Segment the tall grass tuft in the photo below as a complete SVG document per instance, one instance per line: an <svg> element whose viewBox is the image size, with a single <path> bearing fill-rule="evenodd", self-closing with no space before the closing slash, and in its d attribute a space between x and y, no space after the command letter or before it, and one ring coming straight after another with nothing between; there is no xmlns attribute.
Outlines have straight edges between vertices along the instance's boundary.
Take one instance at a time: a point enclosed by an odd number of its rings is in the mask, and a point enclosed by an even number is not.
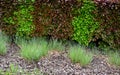
<svg viewBox="0 0 120 75"><path fill-rule="evenodd" d="M31 60L35 60L35 61L39 60L42 56L45 56L48 52L48 45L47 47L48 43L43 39L41 39L33 38L33 39L28 41L26 40L21 39L21 43L19 40L18 43L19 45L20 43L21 51L21 56L22 56L26 59Z"/></svg>
<svg viewBox="0 0 120 75"><path fill-rule="evenodd" d="M75 63L80 63L81 66L84 66L90 63L92 60L93 55L91 53L87 53L84 49L78 46L74 46L70 48L69 55L68 55L72 62Z"/></svg>
<svg viewBox="0 0 120 75"><path fill-rule="evenodd" d="M56 50L60 51L64 50L65 47L62 43L62 41L59 41L56 39L52 40L48 43L50 44L48 45L50 50Z"/></svg>
<svg viewBox="0 0 120 75"><path fill-rule="evenodd" d="M108 59L109 57L109 62L114 65L119 66L120 66L120 54L117 52L109 52L108 56L109 55Z"/></svg>
<svg viewBox="0 0 120 75"><path fill-rule="evenodd" d="M6 54L7 50L7 46L6 48L8 40L8 39L6 35L4 33L0 32L0 55L2 55Z"/></svg>

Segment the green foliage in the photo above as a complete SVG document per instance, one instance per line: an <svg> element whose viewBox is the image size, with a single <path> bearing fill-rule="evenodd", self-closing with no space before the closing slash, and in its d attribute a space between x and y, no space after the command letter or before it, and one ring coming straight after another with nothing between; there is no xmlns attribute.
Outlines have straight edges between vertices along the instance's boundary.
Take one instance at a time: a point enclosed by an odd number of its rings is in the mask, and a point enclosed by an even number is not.
<svg viewBox="0 0 120 75"><path fill-rule="evenodd" d="M109 52L108 57L109 55L109 62L114 65L119 66L120 66L120 54L117 52Z"/></svg>
<svg viewBox="0 0 120 75"><path fill-rule="evenodd" d="M10 64L10 69L11 73L17 73L17 71L18 67L13 64Z"/></svg>
<svg viewBox="0 0 120 75"><path fill-rule="evenodd" d="M31 60L35 60L35 61L39 60L42 56L45 56L48 52L48 50L55 50L60 51L64 50L65 47L62 42L55 39L50 41L49 40L49 44L44 38L32 38L31 40L27 40L18 38L16 41L16 43L20 46L21 50L21 56L22 56L26 59Z"/></svg>
<svg viewBox="0 0 120 75"><path fill-rule="evenodd" d="M106 51L107 51L111 50L110 46L106 43L102 41L100 41L99 44L98 48L101 50Z"/></svg>
<svg viewBox="0 0 120 75"><path fill-rule="evenodd" d="M79 63L83 66L84 66L90 63L92 59L93 55L91 54L86 52L85 50L78 46L75 46L70 48L69 57L72 61L74 63Z"/></svg>
<svg viewBox="0 0 120 75"><path fill-rule="evenodd" d="M17 74L18 70L18 67L13 64L10 64L10 66L9 70L7 69L4 73L1 69L0 72L0 74L3 75L12 75Z"/></svg>
<svg viewBox="0 0 120 75"><path fill-rule="evenodd" d="M27 41L22 39L22 40L17 41L18 45L19 44L21 48L21 56L22 56L26 59L31 60L35 60L36 61L40 59L41 57L46 55L48 51L48 46L47 48L48 43L43 39L35 39L34 37L34 39Z"/></svg>
<svg viewBox="0 0 120 75"><path fill-rule="evenodd" d="M16 33L16 36L20 36L21 37L25 36L29 36L34 28L33 22L33 18L31 13L34 9L35 8L31 5L20 5L17 11L14 11L13 16L7 18L6 16L4 19L4 21L10 25L12 25L16 26L16 31L17 29Z"/></svg>
<svg viewBox="0 0 120 75"><path fill-rule="evenodd" d="M31 38L33 39L26 41L28 40L21 39L17 39L16 42L20 47L21 49L21 56L22 56L26 59L31 60L35 60L35 61L39 60L42 56L45 56L48 52L48 50L58 50L59 51L64 50L65 47L63 46L65 45L61 44L63 43L57 40L52 40L48 43L45 39L41 38Z"/></svg>
<svg viewBox="0 0 120 75"><path fill-rule="evenodd" d="M33 19L33 18L31 14L29 13L34 10L33 6L31 6L31 5L27 7L23 5L21 7L20 5L20 10L18 12L14 12L14 14L17 18L18 22L18 27L16 35L19 36L26 36L30 35L31 32L34 28L33 21L32 23Z"/></svg>
<svg viewBox="0 0 120 75"><path fill-rule="evenodd" d="M18 2L30 3L35 2L35 0L18 0Z"/></svg>
<svg viewBox="0 0 120 75"><path fill-rule="evenodd" d="M26 71L13 64L10 64L10 68L5 71L5 72L2 70L0 70L0 75L39 75L37 74L42 75L43 75L36 67L33 71L29 72Z"/></svg>
<svg viewBox="0 0 120 75"><path fill-rule="evenodd" d="M61 50L59 51L64 50L65 47L64 46L62 43L62 41L59 41L56 39L52 40L48 43L50 44L48 45L50 50Z"/></svg>
<svg viewBox="0 0 120 75"><path fill-rule="evenodd" d="M83 5L82 7L77 9L78 10L74 10L74 14L77 14L79 16L75 16L73 20L72 19L72 23L74 30L73 39L79 42L80 44L88 46L88 45L92 39L93 35L95 31L98 27L98 22L95 22L95 18L94 20L95 15L92 13L96 8L93 2L91 1L85 1L84 0Z"/></svg>
<svg viewBox="0 0 120 75"><path fill-rule="evenodd" d="M0 55L4 55L7 51L7 43L8 39L6 35L4 35L0 30Z"/></svg>
<svg viewBox="0 0 120 75"><path fill-rule="evenodd" d="M14 22L12 17L8 17L10 18L4 18L4 21L7 23L11 24L15 24L15 22Z"/></svg>

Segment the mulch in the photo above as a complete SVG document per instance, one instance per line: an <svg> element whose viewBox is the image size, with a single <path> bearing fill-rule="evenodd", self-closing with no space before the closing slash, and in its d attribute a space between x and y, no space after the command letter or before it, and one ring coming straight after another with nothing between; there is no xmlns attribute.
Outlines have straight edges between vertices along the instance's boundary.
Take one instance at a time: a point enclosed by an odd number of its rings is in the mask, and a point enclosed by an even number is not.
<svg viewBox="0 0 120 75"><path fill-rule="evenodd" d="M12 44L8 47L8 51L6 55L2 56L0 56L0 70L1 68L4 72L5 71L10 68L10 64L13 64L26 71L32 72L35 68L39 68L37 69L42 72L45 75L120 75L120 67L116 67L108 63L108 61L107 56L103 55L94 55L93 59L90 64L87 64L89 65L83 67L78 63L75 64L71 62L67 55L67 52L65 51L60 52L53 50L55 51L49 51L47 56L43 57L38 61L37 62L25 60L25 59L21 57L19 53L20 49L17 45L13 43L14 44Z"/></svg>

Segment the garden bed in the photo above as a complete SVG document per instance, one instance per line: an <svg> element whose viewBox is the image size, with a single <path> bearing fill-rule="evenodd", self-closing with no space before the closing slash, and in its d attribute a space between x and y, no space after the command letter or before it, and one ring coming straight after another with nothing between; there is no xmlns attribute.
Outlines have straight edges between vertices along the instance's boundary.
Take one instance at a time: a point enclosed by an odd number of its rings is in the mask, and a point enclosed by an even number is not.
<svg viewBox="0 0 120 75"><path fill-rule="evenodd" d="M1 6L1 13L0 17L1 18L0 31L0 75L120 75L120 39L119 41L120 35L120 8L120 1L116 0L53 0L55 1L49 0L43 0L45 1L39 0L0 0Z"/></svg>
<svg viewBox="0 0 120 75"><path fill-rule="evenodd" d="M8 47L8 51L6 55L2 56L0 56L0 69L4 71L4 73L10 69L10 65L13 64L14 66L18 66L17 75L22 75L20 74L26 75L21 72L21 70L25 70L23 71L29 73L29 75L34 75L33 73L35 72L34 69L35 71L36 67L39 72L39 73L35 75L41 75L40 74L41 71L41 74L46 75L120 75L120 67L116 67L112 65L111 66L108 62L108 60L107 56L103 55L94 55L92 60L90 64L85 66L85 67L80 66L80 64L79 63L73 64L70 59L69 59L67 55L68 51L67 53L68 50L64 51L59 51L53 50L55 51L49 51L47 56L42 57L41 59L35 62L36 61L30 61L26 60L20 56L20 52L19 54L20 49L17 45L13 43L14 44L12 44ZM15 74L13 73L11 73L11 75Z"/></svg>

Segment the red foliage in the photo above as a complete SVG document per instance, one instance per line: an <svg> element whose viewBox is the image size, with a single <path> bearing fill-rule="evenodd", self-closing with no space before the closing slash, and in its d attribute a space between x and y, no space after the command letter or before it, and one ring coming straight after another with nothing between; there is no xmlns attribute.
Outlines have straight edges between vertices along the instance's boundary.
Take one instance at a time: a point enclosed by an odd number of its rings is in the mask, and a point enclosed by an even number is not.
<svg viewBox="0 0 120 75"><path fill-rule="evenodd" d="M71 24L72 16L71 12L73 5L74 7L77 2L76 0L53 0L55 1L49 0L36 0L35 5L35 15L37 16L33 17L36 19L34 19L34 23L36 27L35 32L34 30L34 35L39 32L40 33L36 35L38 36L43 35L49 35L55 38L59 38L66 39L70 38L71 35L73 31Z"/></svg>
<svg viewBox="0 0 120 75"><path fill-rule="evenodd" d="M109 0L110 3L107 4L106 2L106 5L101 4L97 4L98 10L98 15L97 19L99 20L101 24L100 27L97 32L96 37L98 39L102 39L102 41L106 42L111 48L115 48L120 49L120 39L119 41L120 37L120 9L119 11L120 7L120 4L118 4L118 0ZM103 1L108 1L106 0L105 0Z"/></svg>
<svg viewBox="0 0 120 75"><path fill-rule="evenodd" d="M1 21L0 25L0 29L1 29L7 33L8 35L12 35L15 34L16 30L16 25L9 25L5 23L3 19L5 18L3 17L9 17L13 15L13 11L16 10L17 10L16 4L17 5L18 4L17 0L0 0L0 4L1 8L0 15Z"/></svg>

